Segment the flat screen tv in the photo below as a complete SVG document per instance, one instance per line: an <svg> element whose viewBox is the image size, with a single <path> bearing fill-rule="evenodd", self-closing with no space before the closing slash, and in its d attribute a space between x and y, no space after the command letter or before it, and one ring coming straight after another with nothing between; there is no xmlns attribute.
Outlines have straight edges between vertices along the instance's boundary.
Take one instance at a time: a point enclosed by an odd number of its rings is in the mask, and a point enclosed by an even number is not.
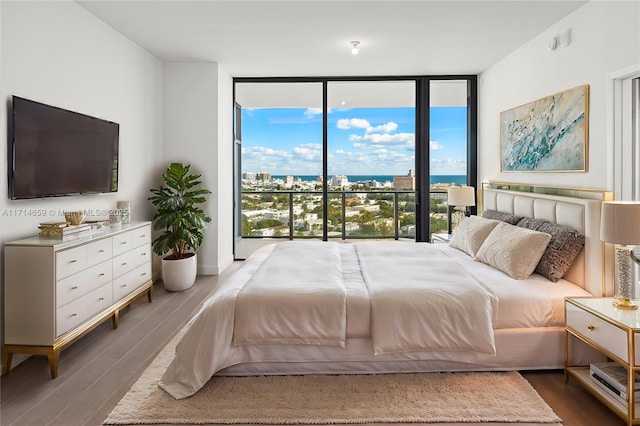
<svg viewBox="0 0 640 426"><path fill-rule="evenodd" d="M14 199L22 199L115 192L118 188L118 162L119 124L19 97L12 96L12 122L8 155L9 187L9 198Z"/></svg>

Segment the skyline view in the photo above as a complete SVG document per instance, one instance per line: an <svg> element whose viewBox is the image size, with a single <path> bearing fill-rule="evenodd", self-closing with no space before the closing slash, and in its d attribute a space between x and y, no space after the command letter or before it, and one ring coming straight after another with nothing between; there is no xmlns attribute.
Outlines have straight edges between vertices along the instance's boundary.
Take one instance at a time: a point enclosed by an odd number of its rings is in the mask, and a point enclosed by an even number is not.
<svg viewBox="0 0 640 426"><path fill-rule="evenodd" d="M406 175L408 171L415 169L415 108L335 108L328 111L328 175ZM268 172L274 175L322 175L322 110L311 108L242 108L242 172ZM430 147L432 175L466 175L466 107L431 107L431 136Z"/></svg>

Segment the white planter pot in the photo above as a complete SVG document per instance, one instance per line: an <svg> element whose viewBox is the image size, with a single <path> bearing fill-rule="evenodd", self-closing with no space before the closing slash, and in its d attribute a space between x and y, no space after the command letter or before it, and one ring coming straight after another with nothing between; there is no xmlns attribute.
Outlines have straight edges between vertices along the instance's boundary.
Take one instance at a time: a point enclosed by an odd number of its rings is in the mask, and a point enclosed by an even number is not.
<svg viewBox="0 0 640 426"><path fill-rule="evenodd" d="M162 274L164 287L169 291L182 291L191 288L195 282L197 271L197 255L193 253L193 256L187 258L175 260L170 260L162 259Z"/></svg>

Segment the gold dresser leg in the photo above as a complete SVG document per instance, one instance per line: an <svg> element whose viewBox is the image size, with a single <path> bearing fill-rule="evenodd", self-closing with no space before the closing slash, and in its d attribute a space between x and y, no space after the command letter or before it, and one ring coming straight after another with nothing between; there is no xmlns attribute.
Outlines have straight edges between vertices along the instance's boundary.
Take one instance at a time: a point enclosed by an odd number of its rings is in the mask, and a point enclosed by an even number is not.
<svg viewBox="0 0 640 426"><path fill-rule="evenodd" d="M116 309L113 314L112 320L113 328L113 329L117 329L119 324L120 309Z"/></svg>
<svg viewBox="0 0 640 426"><path fill-rule="evenodd" d="M10 372L10 368L12 360L13 355L14 354L6 349L5 348L3 355L3 375L8 375Z"/></svg>
<svg viewBox="0 0 640 426"><path fill-rule="evenodd" d="M58 374L58 363L60 355L60 348L58 348L50 351L47 355L52 378L56 378Z"/></svg>
<svg viewBox="0 0 640 426"><path fill-rule="evenodd" d="M151 303L153 298L153 284L150 285L147 295L148 297L148 302Z"/></svg>

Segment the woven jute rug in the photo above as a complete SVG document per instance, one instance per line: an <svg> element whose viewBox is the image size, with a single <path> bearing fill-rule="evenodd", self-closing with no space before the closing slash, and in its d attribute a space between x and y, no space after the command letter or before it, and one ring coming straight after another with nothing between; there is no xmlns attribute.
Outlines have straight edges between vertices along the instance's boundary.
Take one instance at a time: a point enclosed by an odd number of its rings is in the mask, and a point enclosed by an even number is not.
<svg viewBox="0 0 640 426"><path fill-rule="evenodd" d="M364 375L267 376L249 377L214 377L196 394L186 399L175 400L158 387L157 383L172 358L178 335L163 350L105 420L103 424L319 424L342 423L470 423L479 422L514 423L561 423L560 419L522 376L515 372L442 373Z"/></svg>

